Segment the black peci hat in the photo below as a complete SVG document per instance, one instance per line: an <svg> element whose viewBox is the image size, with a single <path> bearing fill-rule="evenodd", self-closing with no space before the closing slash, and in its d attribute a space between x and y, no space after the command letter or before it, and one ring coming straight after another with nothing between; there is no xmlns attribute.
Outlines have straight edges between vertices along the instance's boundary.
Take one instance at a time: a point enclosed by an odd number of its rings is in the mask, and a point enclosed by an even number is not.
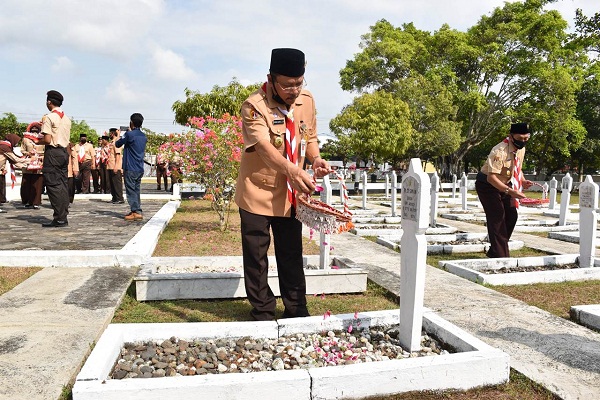
<svg viewBox="0 0 600 400"><path fill-rule="evenodd" d="M87 138L87 134L83 133L81 135L80 133L80 138Z"/></svg>
<svg viewBox="0 0 600 400"><path fill-rule="evenodd" d="M511 123L510 133L513 134L524 134L531 133L529 127L527 123L513 123L512 125Z"/></svg>
<svg viewBox="0 0 600 400"><path fill-rule="evenodd" d="M55 90L51 90L47 92L47 100L54 100L62 104L62 103L64 100L63 95L59 92Z"/></svg>
<svg viewBox="0 0 600 400"><path fill-rule="evenodd" d="M304 75L306 63L305 60L305 56L303 52L299 50L290 48L278 48L272 50L270 66L270 73L282 75L289 77L299 77Z"/></svg>

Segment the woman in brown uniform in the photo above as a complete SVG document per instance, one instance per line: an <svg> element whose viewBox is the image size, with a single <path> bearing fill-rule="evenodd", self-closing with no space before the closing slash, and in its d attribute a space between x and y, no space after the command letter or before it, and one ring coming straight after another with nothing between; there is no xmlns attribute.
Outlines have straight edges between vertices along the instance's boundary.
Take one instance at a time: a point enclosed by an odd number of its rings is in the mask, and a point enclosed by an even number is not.
<svg viewBox="0 0 600 400"><path fill-rule="evenodd" d="M521 188L529 189L533 182L524 179L521 168L525 152L524 147L530 136L530 130L527 123L516 123L511 125L509 136L493 148L476 179L476 190L485 212L490 247L486 255L491 258L509 257L508 242L511 236L518 217L518 200L527 197L521 192Z"/></svg>

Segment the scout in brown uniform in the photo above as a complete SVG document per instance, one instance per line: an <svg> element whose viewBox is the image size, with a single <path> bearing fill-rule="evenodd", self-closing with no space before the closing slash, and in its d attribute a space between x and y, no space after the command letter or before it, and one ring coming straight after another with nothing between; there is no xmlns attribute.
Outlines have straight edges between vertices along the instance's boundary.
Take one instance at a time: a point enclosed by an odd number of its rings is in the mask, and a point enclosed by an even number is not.
<svg viewBox="0 0 600 400"><path fill-rule="evenodd" d="M43 227L63 227L68 226L67 215L68 215L69 197L67 182L68 168L68 158L67 147L69 144L71 125L71 121L64 113L60 107L63 101L63 96L55 90L50 90L47 94L46 106L50 112L43 117L42 122L42 128L41 132L45 137L40 140L40 144L45 144L44 159L42 171L44 175L44 182L49 200L54 211L52 222L42 224Z"/></svg>
<svg viewBox="0 0 600 400"><path fill-rule="evenodd" d="M520 191L521 187L526 189L531 186L532 182L524 179L520 169L525 153L524 147L530 136L530 129L526 123L511 124L510 135L492 149L486 161L477 176L476 183L476 190L485 212L490 247L486 255L491 258L509 257L508 242L511 236L518 217L518 200L527 197Z"/></svg>
<svg viewBox="0 0 600 400"><path fill-rule="evenodd" d="M80 142L75 145L73 149L78 157L79 165L79 178L81 182L81 193L86 194L90 194L90 181L92 168L95 168L96 159L95 154L95 149L93 145L87 141L87 134L80 134Z"/></svg>
<svg viewBox="0 0 600 400"><path fill-rule="evenodd" d="M79 175L79 164L78 160L77 155L73 149L75 144L70 143L67 147L68 159L68 177L67 181L68 185L69 201L70 204L74 202L74 198L76 190L75 177Z"/></svg>
<svg viewBox="0 0 600 400"><path fill-rule="evenodd" d="M111 189L110 186L110 181L108 171L108 161L109 157L110 147L109 141L110 139L108 135L103 135L100 139L100 150L98 162L98 166L100 182L100 192L104 194L109 194Z"/></svg>
<svg viewBox="0 0 600 400"><path fill-rule="evenodd" d="M25 168L30 161L24 157L19 157L14 153L14 149L22 138L15 134L7 134L4 140L0 140L0 197L3 203L7 202L6 199L6 184L5 177L6 171L5 167L7 162L14 168ZM13 180L13 185L16 177L11 173ZM5 211L0 209L0 213L4 213Z"/></svg>
<svg viewBox="0 0 600 400"><path fill-rule="evenodd" d="M123 192L122 159L122 149L115 146L115 142L119 139L120 134L116 127L109 129L110 142L109 145L109 156L107 166L110 184L110 191L112 198L111 202L114 204L124 204Z"/></svg>
<svg viewBox="0 0 600 400"><path fill-rule="evenodd" d="M39 144L41 126L41 122L32 122L27 128L23 138L21 149L23 153L31 157L31 162L27 167L22 169L21 196L22 204L27 208L39 209L41 204L41 198L43 186L43 176L41 170L43 162L44 146Z"/></svg>
<svg viewBox="0 0 600 400"><path fill-rule="evenodd" d="M248 298L253 307L251 314L255 320L275 320L276 300L267 282L268 268L267 250L270 244L270 230L273 234L281 295L285 308L283 317L300 317L309 315L306 305L306 288L302 256L302 225L295 217L295 192L311 193L316 188L313 179L302 167L305 159L311 162L317 178L330 172L329 164L320 158L317 137L315 105L311 92L302 89L304 85L305 60L304 53L295 49L274 49L272 53L268 81L245 101L241 109L244 146L235 197L235 201L240 209L245 286Z"/></svg>

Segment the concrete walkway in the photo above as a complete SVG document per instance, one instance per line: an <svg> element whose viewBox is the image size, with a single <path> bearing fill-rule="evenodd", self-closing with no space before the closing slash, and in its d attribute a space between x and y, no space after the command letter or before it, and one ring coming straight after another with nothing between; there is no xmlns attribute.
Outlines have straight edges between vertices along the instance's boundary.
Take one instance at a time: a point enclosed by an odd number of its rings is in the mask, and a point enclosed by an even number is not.
<svg viewBox="0 0 600 400"><path fill-rule="evenodd" d="M108 267L104 268L45 268L0 298L0 399L23 400L53 400L59 397L64 386L73 381L95 342L109 323L137 269ZM511 366L549 389L564 399L600 399L600 334L484 287L432 267L427 267L425 306L437 311L443 318L472 333L484 341L507 352L511 357ZM399 286L400 257L398 253L359 237L346 233L332 237L333 256L346 258L366 269L371 279L397 294ZM555 252L576 253L579 246L524 234L514 234L530 246L547 249ZM472 232L486 230L482 226L453 221L441 221ZM119 241L127 240L110 235L110 219L106 219L106 235L98 236L96 243L101 243L106 237ZM23 250L23 256L35 260L35 250ZM32 224L32 235L42 234L38 224ZM131 230L141 228L141 225L131 225Z"/></svg>

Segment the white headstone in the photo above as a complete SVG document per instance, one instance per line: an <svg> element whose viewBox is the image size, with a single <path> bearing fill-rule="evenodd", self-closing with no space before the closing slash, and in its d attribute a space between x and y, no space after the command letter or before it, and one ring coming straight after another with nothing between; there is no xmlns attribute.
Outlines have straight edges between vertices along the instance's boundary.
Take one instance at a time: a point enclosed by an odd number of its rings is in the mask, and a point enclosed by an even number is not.
<svg viewBox="0 0 600 400"><path fill-rule="evenodd" d="M569 211L570 194L572 187L573 179L568 172L562 179L561 191L560 208L559 222L559 226L563 226L567 224L566 223Z"/></svg>
<svg viewBox="0 0 600 400"><path fill-rule="evenodd" d="M330 234L320 233L319 241L320 240L319 246L320 250L319 265L320 269L330 269ZM330 180L329 175L323 176L323 190L320 195L321 201L329 205L333 204L332 203L332 186ZM341 185L340 188L341 191Z"/></svg>
<svg viewBox="0 0 600 400"><path fill-rule="evenodd" d="M436 170L433 174L430 179L431 187L431 200L430 221L429 226L433 228L437 226L438 199L438 195L440 180Z"/></svg>
<svg viewBox="0 0 600 400"><path fill-rule="evenodd" d="M391 194L391 214L393 217L397 216L397 194L398 190L397 179L397 175L395 171L392 171L391 177L392 181Z"/></svg>
<svg viewBox="0 0 600 400"><path fill-rule="evenodd" d="M335 177L338 179L339 188L340 202L343 206L344 205L348 202L347 194L344 190L345 183L344 179L342 175L339 175L339 177Z"/></svg>
<svg viewBox="0 0 600 400"><path fill-rule="evenodd" d="M361 181L361 173L360 169L357 168L354 173L354 181L358 183L359 182Z"/></svg>
<svg viewBox="0 0 600 400"><path fill-rule="evenodd" d="M580 242L580 249L579 268L588 268L593 267L595 254L598 216L598 193L599 187L592 179L589 174L583 183L579 187L579 201L580 211L579 220Z"/></svg>
<svg viewBox="0 0 600 400"><path fill-rule="evenodd" d="M181 185L178 183L177 183L173 185L173 190L172 197L177 199L181 199Z"/></svg>
<svg viewBox="0 0 600 400"><path fill-rule="evenodd" d="M549 210L554 210L556 206L557 188L557 184L558 184L557 180L553 177L550 181L549 186L550 186L549 191Z"/></svg>
<svg viewBox="0 0 600 400"><path fill-rule="evenodd" d="M419 350L421 337L427 246L425 231L429 223L428 219L430 202L430 181L428 175L423 172L420 159L414 158L410 160L409 170L402 178L401 207L401 222L403 233L401 240L400 305L400 328L399 339L401 346L411 352Z"/></svg>
<svg viewBox="0 0 600 400"><path fill-rule="evenodd" d="M365 173L363 173L362 178L362 207L365 211L367 207L367 174Z"/></svg>
<svg viewBox="0 0 600 400"><path fill-rule="evenodd" d="M464 171L463 173L460 182L460 188L462 204L462 210L465 211L467 210L467 194L468 180L466 175Z"/></svg>
<svg viewBox="0 0 600 400"><path fill-rule="evenodd" d="M456 174L453 174L452 177L452 194L451 198L453 199L456 198L457 179L457 178Z"/></svg>
<svg viewBox="0 0 600 400"><path fill-rule="evenodd" d="M385 197L386 199L389 198L390 188L390 179L389 174L385 174Z"/></svg>

